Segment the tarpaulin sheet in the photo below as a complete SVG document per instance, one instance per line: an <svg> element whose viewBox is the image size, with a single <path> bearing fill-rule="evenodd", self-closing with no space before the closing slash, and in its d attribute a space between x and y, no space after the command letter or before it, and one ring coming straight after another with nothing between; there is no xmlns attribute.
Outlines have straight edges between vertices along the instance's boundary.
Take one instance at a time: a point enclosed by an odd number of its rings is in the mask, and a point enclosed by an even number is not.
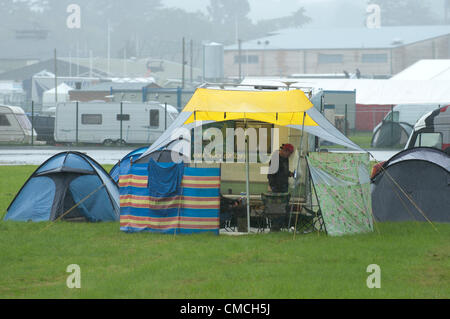
<svg viewBox="0 0 450 319"><path fill-rule="evenodd" d="M149 194L152 196L164 197L168 197L174 195L179 195L181 191L180 187L183 175L184 169L184 163L158 163L151 158L148 163L148 182Z"/></svg>

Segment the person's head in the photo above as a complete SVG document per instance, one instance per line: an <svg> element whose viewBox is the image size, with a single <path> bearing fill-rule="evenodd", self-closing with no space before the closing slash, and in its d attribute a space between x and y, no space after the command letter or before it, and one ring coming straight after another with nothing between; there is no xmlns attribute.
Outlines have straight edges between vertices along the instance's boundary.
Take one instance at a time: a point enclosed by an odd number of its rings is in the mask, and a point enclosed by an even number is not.
<svg viewBox="0 0 450 319"><path fill-rule="evenodd" d="M280 149L280 156L287 158L294 152L294 148L292 144L283 144Z"/></svg>

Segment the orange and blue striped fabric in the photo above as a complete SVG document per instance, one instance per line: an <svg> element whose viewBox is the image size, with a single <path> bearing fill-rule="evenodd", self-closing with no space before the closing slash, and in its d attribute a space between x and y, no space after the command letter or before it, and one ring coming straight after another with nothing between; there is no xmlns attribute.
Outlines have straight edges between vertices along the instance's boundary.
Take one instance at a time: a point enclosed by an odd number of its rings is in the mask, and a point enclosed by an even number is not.
<svg viewBox="0 0 450 319"><path fill-rule="evenodd" d="M127 172L121 172L119 179L121 212L120 219L120 229L125 232L138 232L145 231L165 233L187 233L210 232L219 233L220 189L220 168L195 168L185 167L181 184L182 194L169 197L151 197L147 186L148 176L147 164L133 164Z"/></svg>

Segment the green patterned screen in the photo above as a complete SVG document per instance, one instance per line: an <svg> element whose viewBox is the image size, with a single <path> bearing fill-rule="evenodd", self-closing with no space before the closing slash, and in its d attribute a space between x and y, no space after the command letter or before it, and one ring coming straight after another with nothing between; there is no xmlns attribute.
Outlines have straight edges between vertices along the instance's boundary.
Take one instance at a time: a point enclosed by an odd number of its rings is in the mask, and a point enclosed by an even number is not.
<svg viewBox="0 0 450 319"><path fill-rule="evenodd" d="M370 187L369 168L369 154L349 153L311 153L308 157L308 164L321 209L327 232L330 235L335 236L373 231L373 224Z"/></svg>

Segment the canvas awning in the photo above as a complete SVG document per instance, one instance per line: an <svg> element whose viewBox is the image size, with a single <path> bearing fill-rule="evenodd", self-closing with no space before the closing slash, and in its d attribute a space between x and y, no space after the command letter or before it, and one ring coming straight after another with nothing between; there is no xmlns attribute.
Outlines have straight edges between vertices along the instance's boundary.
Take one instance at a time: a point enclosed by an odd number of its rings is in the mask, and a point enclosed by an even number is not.
<svg viewBox="0 0 450 319"><path fill-rule="evenodd" d="M313 106L302 90L297 89L293 90L266 91L256 90L230 90L206 88L198 88L191 99L177 118L172 124L151 146L140 158L166 145L179 137L173 135L174 130L182 127L190 129L200 120L204 124L231 120L244 119L265 122L297 129L302 129L306 132L337 144L357 150L364 150L350 140L338 130L319 112Z"/></svg>
<svg viewBox="0 0 450 319"><path fill-rule="evenodd" d="M314 106L301 90L281 91L255 91L227 90L206 89L202 88L197 90L193 97L184 108L183 112L194 112L185 123L187 124L196 121L214 121L216 122L228 120L246 119L270 123L283 126L288 125L298 125L303 123L303 113ZM310 126L319 126L308 114L305 118L305 125Z"/></svg>

